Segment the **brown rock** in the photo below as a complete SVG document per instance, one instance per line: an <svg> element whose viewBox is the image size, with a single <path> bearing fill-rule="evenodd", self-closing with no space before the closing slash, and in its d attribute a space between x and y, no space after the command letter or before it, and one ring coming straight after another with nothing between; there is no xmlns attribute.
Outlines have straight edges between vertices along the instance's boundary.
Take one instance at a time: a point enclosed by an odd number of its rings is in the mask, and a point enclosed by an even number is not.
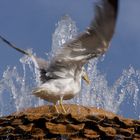
<svg viewBox="0 0 140 140"><path fill-rule="evenodd" d="M99 133L95 131L90 129L84 129L84 134L87 138L96 139L100 137L98 134Z"/></svg>
<svg viewBox="0 0 140 140"><path fill-rule="evenodd" d="M95 140L110 140L117 139L121 140L126 139L130 139L139 140L140 138L140 121L136 120L128 119L116 115L110 112L108 112L104 110L91 107L88 108L86 107L75 105L65 105L65 107L68 113L66 114L57 114L55 111L53 106L45 106L34 108L30 108L21 112L17 112L9 116L3 117L0 118L0 139L6 139L8 136L8 139L21 139L19 140L30 139L32 140L37 139L42 140L46 139L57 140L65 139L72 140L90 140L88 139ZM60 110L61 110L59 106L58 108Z"/></svg>

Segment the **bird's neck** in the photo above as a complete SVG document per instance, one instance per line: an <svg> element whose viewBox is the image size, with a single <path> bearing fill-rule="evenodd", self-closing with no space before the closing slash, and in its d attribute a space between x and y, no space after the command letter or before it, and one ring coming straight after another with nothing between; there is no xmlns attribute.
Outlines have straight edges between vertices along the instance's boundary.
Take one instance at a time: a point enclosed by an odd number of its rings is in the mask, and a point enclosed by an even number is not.
<svg viewBox="0 0 140 140"><path fill-rule="evenodd" d="M78 69L75 71L74 80L77 84L81 85L81 79L82 79L81 75L81 71Z"/></svg>

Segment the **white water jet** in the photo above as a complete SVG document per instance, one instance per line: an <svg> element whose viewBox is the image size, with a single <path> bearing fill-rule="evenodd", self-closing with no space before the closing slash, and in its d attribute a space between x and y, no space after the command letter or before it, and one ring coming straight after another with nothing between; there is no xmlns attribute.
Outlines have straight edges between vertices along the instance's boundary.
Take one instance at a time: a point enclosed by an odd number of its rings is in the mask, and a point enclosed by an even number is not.
<svg viewBox="0 0 140 140"><path fill-rule="evenodd" d="M139 104L140 106L140 94L139 90L140 84L140 70L135 70L131 65L127 70L123 70L122 74L115 82L115 83L110 86L109 85L105 74L101 73L98 67L98 63L100 63L100 59L97 58L90 61L87 65L87 70L91 83L92 84L88 85L84 82L82 84L82 89L80 94L73 99L65 102L66 103L71 103L80 104L86 106L95 106L99 108L103 108L110 111L129 117L133 117L138 119L140 115ZM40 84L39 81L39 77L38 70L33 67L31 59L27 56L23 56L20 60L23 68L23 74L19 74L18 68L14 67L13 68L9 67L3 72L3 76L0 80L0 116L11 114L10 113L21 110L28 107L33 107L48 103L42 100L31 95L31 92L33 88ZM52 52L49 54L53 54L58 51L56 50L60 47L68 40L74 37L77 33L77 28L74 21L68 16L65 16L59 21L53 34L52 45ZM130 108L126 110L129 105ZM54 55L50 55L51 58ZM32 52L31 50L28 51Z"/></svg>
<svg viewBox="0 0 140 140"><path fill-rule="evenodd" d="M67 15L66 15L62 17L60 21L56 24L56 26L55 33L54 31L52 38L53 36L52 41L52 54L56 54L54 53L57 52L60 46L61 48L63 44L71 39L75 36L77 35L78 31L78 30L74 21Z"/></svg>

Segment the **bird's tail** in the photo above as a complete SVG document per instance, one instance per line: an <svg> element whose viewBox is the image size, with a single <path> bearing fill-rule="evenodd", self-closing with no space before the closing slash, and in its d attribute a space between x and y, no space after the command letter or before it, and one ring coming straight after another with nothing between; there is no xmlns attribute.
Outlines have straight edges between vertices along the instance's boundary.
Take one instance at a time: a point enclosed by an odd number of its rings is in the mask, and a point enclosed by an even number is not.
<svg viewBox="0 0 140 140"><path fill-rule="evenodd" d="M0 39L10 47L11 47L21 53L27 55L31 57L32 55L32 54L22 49L17 47L9 41L0 35Z"/></svg>
<svg viewBox="0 0 140 140"><path fill-rule="evenodd" d="M33 95L42 99L46 99L48 96L46 88L40 87L38 87L32 90L32 95Z"/></svg>

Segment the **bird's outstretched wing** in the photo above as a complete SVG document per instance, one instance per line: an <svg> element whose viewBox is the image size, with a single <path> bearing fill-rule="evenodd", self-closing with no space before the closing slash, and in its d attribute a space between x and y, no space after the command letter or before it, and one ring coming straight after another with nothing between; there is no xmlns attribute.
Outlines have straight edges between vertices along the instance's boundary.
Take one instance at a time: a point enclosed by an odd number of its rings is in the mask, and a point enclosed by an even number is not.
<svg viewBox="0 0 140 140"><path fill-rule="evenodd" d="M91 24L87 29L86 31L80 34L72 40L68 42L65 43L60 51L56 57L56 61L75 61L73 62L79 61L77 62L83 61L84 63L88 60L92 58L97 57L105 53L113 36L114 33L117 16L118 10L118 1L120 0L101 0L97 2L94 7L95 12L95 16Z"/></svg>
<svg viewBox="0 0 140 140"><path fill-rule="evenodd" d="M10 47L18 51L18 52L22 52L21 53L26 55L30 57L32 60L36 68L39 69L40 73L40 78L41 82L45 82L46 71L48 63L47 61L42 58L37 57L30 53L22 49L17 47L6 39L4 37L0 36L0 39L4 42Z"/></svg>
<svg viewBox="0 0 140 140"><path fill-rule="evenodd" d="M66 77L70 76L75 72L77 68L81 69L84 64L90 59L97 57L105 53L113 36L114 33L117 16L118 10L118 1L120 0L101 0L96 3L94 8L95 10L95 16L91 24L86 31L80 34L73 39L68 42L67 42L60 48L58 53L53 57L47 68L48 69L42 69L41 73L43 73L44 82L46 81L44 80L55 79L61 77ZM12 47L21 52L25 54L31 56L28 54L22 50L12 46ZM39 66L40 65L39 60L33 56L33 57ZM44 67L42 64L40 67ZM42 60L40 61L44 64ZM4 41L7 43L9 42Z"/></svg>
<svg viewBox="0 0 140 140"><path fill-rule="evenodd" d="M118 1L120 0L101 0L96 3L94 8L95 12L95 16L93 20L87 30L68 42L67 42L60 48L58 53L53 58L49 66L48 67L47 72L49 76L52 75L52 77L58 76L62 77L66 75L70 74L71 71L75 71L78 67L81 68L88 60L101 55L105 53L113 36L114 33L117 16L118 10Z"/></svg>

